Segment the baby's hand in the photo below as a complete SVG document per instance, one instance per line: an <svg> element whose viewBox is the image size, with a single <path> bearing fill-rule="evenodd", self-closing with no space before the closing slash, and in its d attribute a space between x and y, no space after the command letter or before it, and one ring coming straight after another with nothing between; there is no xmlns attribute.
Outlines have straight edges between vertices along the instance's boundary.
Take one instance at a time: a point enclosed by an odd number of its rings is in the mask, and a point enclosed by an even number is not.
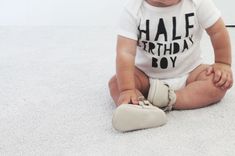
<svg viewBox="0 0 235 156"><path fill-rule="evenodd" d="M221 63L216 63L212 65L207 69L207 75L211 75L209 74L214 73L214 78L213 80L215 85L220 88L223 89L228 89L232 87L233 83L233 76L231 68L229 65Z"/></svg>
<svg viewBox="0 0 235 156"><path fill-rule="evenodd" d="M139 96L141 96L141 93L136 89L129 89L131 90L126 90L121 92L119 97L118 104L118 105L125 104L134 104L138 105L139 104L138 99Z"/></svg>

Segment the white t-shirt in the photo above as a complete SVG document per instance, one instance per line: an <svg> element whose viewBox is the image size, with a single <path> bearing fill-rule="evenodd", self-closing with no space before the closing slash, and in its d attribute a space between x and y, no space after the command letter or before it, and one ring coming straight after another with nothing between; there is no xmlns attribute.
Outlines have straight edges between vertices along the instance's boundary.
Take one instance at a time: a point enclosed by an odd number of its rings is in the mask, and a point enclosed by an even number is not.
<svg viewBox="0 0 235 156"><path fill-rule="evenodd" d="M120 35L137 41L138 43L135 62L136 66L152 78L171 78L181 76L187 74L202 63L200 44L201 37L204 29L208 28L214 24L220 17L220 13L211 0L181 0L177 5L166 7L156 7L149 4L144 0L129 0L122 13L119 23L118 35Z"/></svg>

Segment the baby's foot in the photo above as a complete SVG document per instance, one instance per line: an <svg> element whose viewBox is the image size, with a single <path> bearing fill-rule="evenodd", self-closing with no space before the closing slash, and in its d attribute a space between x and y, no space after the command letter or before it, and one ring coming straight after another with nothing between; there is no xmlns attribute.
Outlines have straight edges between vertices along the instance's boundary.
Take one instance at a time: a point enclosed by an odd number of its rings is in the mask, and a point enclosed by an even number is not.
<svg viewBox="0 0 235 156"><path fill-rule="evenodd" d="M118 107L115 111L113 115L112 123L114 128L119 131L123 132L136 130L149 128L162 126L163 125L167 122L167 120L165 112L157 107L154 106L146 100L140 100L139 105L127 104L123 104Z"/></svg>
<svg viewBox="0 0 235 156"><path fill-rule="evenodd" d="M153 105L163 109L163 110L168 111L172 110L172 108L176 101L176 95L173 89L168 85L159 80L155 79L150 79L150 87L148 95L148 98L147 98Z"/></svg>

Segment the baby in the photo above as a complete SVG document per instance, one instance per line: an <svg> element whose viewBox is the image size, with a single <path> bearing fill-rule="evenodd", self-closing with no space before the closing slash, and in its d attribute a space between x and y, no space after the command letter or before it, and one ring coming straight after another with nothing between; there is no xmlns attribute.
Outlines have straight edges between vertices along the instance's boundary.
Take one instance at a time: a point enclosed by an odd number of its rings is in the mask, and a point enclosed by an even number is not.
<svg viewBox="0 0 235 156"><path fill-rule="evenodd" d="M110 93L117 107L113 115L113 125L115 129L123 132L160 126L166 123L166 116L165 112L175 109L192 109L204 107L217 102L223 98L227 90L232 87L233 81L231 66L231 48L229 36L224 23L222 19L220 13L211 0L129 0L124 9L120 18L117 42L116 69L116 75L112 77L109 83ZM205 29L210 38L214 51L214 63L210 65L204 64L201 55L200 40Z"/></svg>

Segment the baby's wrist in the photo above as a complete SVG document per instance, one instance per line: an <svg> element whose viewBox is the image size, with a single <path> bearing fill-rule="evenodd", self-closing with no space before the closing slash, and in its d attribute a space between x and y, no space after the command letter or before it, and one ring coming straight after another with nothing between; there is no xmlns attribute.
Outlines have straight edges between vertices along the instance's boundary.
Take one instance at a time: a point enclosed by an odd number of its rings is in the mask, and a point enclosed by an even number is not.
<svg viewBox="0 0 235 156"><path fill-rule="evenodd" d="M215 61L215 64L221 64L226 65L230 67L231 67L231 63L226 62L222 61Z"/></svg>
<svg viewBox="0 0 235 156"><path fill-rule="evenodd" d="M135 88L127 88L125 89L121 89L120 92L124 92L135 91L137 89Z"/></svg>
<svg viewBox="0 0 235 156"><path fill-rule="evenodd" d="M135 90L136 89L134 84L119 84L119 88L120 92L128 91L133 90Z"/></svg>

